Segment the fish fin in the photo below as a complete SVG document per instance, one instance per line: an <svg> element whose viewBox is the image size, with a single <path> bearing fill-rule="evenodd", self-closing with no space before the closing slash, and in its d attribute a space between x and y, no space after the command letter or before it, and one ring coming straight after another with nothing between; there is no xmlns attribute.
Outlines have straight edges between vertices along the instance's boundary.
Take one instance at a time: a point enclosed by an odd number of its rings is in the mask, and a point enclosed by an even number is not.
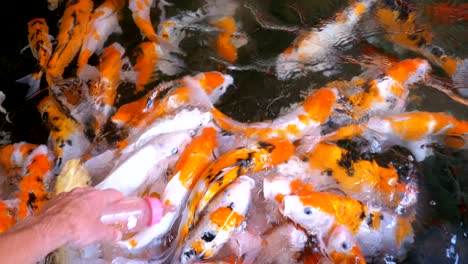
<svg viewBox="0 0 468 264"><path fill-rule="evenodd" d="M464 97L468 97L468 92L465 91L468 90L468 59L464 59L459 63L458 63L456 72L455 73L452 78L455 87L458 89L462 90L460 92ZM464 90L461 89L466 89Z"/></svg>
<svg viewBox="0 0 468 264"><path fill-rule="evenodd" d="M26 50L30 48L30 44L28 44L28 45L24 47L20 50L20 54L21 54Z"/></svg>
<svg viewBox="0 0 468 264"><path fill-rule="evenodd" d="M28 90L25 96L25 98L29 99L30 98L38 91L40 87L40 83L43 72L41 71L39 71L23 77L19 79L16 80L17 83L20 83L29 85L30 88Z"/></svg>
<svg viewBox="0 0 468 264"><path fill-rule="evenodd" d="M169 55L161 57L158 62L157 67L162 73L169 76L173 76L180 73L184 70L186 69L186 67L184 61L178 56L174 54L169 54Z"/></svg>
<svg viewBox="0 0 468 264"><path fill-rule="evenodd" d="M80 79L86 81L94 79L98 77L99 75L100 74L98 69L94 66L87 64L85 64L79 69L78 74L77 74Z"/></svg>
<svg viewBox="0 0 468 264"><path fill-rule="evenodd" d="M196 80L195 80L191 77L186 77L185 76L184 81L189 88L190 88L192 92L192 96L191 101L195 106L201 107L205 107L209 109L213 109L213 105L209 97L201 87Z"/></svg>

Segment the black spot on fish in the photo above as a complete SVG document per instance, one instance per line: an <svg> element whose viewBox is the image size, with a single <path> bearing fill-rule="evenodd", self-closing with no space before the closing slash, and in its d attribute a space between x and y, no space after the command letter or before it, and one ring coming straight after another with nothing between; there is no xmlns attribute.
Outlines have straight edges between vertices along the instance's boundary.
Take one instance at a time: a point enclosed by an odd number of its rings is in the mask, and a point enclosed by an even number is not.
<svg viewBox="0 0 468 264"><path fill-rule="evenodd" d="M324 171L325 174L330 177L333 176L333 170L329 169L328 169Z"/></svg>
<svg viewBox="0 0 468 264"><path fill-rule="evenodd" d="M213 233L209 231L207 232L206 232L202 235L201 239L207 242L210 242L214 240L216 236L216 233Z"/></svg>
<svg viewBox="0 0 468 264"><path fill-rule="evenodd" d="M383 214L380 214L380 220L384 220L384 218Z"/></svg>
<svg viewBox="0 0 468 264"><path fill-rule="evenodd" d="M232 202L226 207L229 208L231 210L233 210L234 206L234 203Z"/></svg>
<svg viewBox="0 0 468 264"><path fill-rule="evenodd" d="M36 181L38 182L42 182L42 179L40 177L36 177Z"/></svg>
<svg viewBox="0 0 468 264"><path fill-rule="evenodd" d="M360 216L358 217L362 220L365 219L366 215L364 211L362 211Z"/></svg>
<svg viewBox="0 0 468 264"><path fill-rule="evenodd" d="M418 35L416 34L412 34L408 36L408 39L414 41L418 39Z"/></svg>
<svg viewBox="0 0 468 264"><path fill-rule="evenodd" d="M374 216L371 212L367 220L367 225L370 227L372 227L373 223L373 218Z"/></svg>
<svg viewBox="0 0 468 264"><path fill-rule="evenodd" d="M36 210L37 208L37 206L33 204L36 203L37 199L36 195L32 192L29 192L28 195L28 201L27 203L28 207L32 210Z"/></svg>
<svg viewBox="0 0 468 264"><path fill-rule="evenodd" d="M70 146L72 146L72 140L66 140L66 143Z"/></svg>
<svg viewBox="0 0 468 264"><path fill-rule="evenodd" d="M197 254L197 253L194 249L190 249L189 251L184 252L184 256L189 259L193 256L196 256Z"/></svg>
<svg viewBox="0 0 468 264"><path fill-rule="evenodd" d="M430 49L431 54L432 54L437 57L441 57L440 56L444 55L444 53L443 49L437 46L431 46L431 51Z"/></svg>
<svg viewBox="0 0 468 264"><path fill-rule="evenodd" d="M267 142L259 141L258 144L260 147L266 149L270 154L276 147L272 144Z"/></svg>
<svg viewBox="0 0 468 264"><path fill-rule="evenodd" d="M421 48L421 47L427 43L426 39L422 37L421 37L417 43L417 47Z"/></svg>
<svg viewBox="0 0 468 264"><path fill-rule="evenodd" d="M304 157L301 157L301 161L306 162L310 161L308 160L310 159L306 156L302 156Z"/></svg>

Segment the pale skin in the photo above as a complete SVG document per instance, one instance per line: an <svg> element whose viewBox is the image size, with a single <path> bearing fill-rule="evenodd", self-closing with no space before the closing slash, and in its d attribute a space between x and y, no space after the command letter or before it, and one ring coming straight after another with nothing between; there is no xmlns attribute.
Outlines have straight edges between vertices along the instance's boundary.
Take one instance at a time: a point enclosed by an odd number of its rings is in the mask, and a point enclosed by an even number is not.
<svg viewBox="0 0 468 264"><path fill-rule="evenodd" d="M6 232L0 235L0 250L1 262L7 264L12 263L34 263L45 257L48 253L58 248L66 245L76 247L82 247L100 241L113 242L121 239L121 234L118 230L103 224L99 220L105 207L125 197L119 192L115 190L99 190L91 188L77 188L69 192L60 194L51 199L44 207L38 215L28 217L22 220Z"/></svg>

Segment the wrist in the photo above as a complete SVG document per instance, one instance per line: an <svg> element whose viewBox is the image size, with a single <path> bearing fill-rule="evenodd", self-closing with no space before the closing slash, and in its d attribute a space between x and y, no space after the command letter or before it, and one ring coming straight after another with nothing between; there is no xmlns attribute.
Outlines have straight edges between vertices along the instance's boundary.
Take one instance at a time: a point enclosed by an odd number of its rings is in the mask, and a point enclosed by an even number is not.
<svg viewBox="0 0 468 264"><path fill-rule="evenodd" d="M69 230L66 225L68 224L63 222L58 221L54 221L54 219L45 219L39 216L32 216L32 227L37 235L37 237L41 237L43 239L45 248L48 252L50 252L58 248L63 246L68 243L71 239Z"/></svg>

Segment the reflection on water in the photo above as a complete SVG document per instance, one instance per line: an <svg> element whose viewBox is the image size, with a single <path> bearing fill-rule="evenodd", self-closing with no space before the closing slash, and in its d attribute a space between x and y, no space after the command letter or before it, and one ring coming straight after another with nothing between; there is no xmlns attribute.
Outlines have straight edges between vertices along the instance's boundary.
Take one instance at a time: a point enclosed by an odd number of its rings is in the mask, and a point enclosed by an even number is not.
<svg viewBox="0 0 468 264"><path fill-rule="evenodd" d="M400 39L402 32L390 34L376 22L376 11L374 7L348 28L327 24L331 18L348 6L348 0L317 1L269 0L265 1L248 1L235 12L240 28L238 37L240 42L237 62L231 62L219 56L213 46L218 31L206 22L188 26L184 31L185 35L179 46L186 54L183 58L187 67L178 76L200 72L221 69L233 76L234 84L216 105L222 112L235 119L244 122L252 122L275 118L292 104L302 101L306 94L333 81L349 80L363 73L366 67L368 76L377 76L402 59L425 56L430 49L430 56L434 55L434 47L442 47L445 54L467 59L468 55L468 33L468 5L460 1L441 2L413 0L405 7L417 13L417 19L423 26L415 31L424 36L407 36L426 40L430 34L433 43L413 46ZM437 147L434 155L420 163L421 177L419 181L421 192L416 219L414 225L416 236L414 248L410 252L406 263L465 263L468 259L468 240L466 226L468 219L468 165L468 154L466 150L454 151ZM2 51L5 70L1 76L2 88L7 97L4 104L12 123L7 122L4 114L0 126L0 144L23 141L34 143L47 143L47 132L35 107L43 94L25 102L22 98L27 90L12 81L31 72L35 63L28 52L19 54L19 50L27 44L25 23L42 12L47 19L53 36L58 33L55 25L63 11L63 7L53 12L46 9L42 0L36 12L28 11L28 17L23 17L24 21L17 21L18 32L7 51ZM449 113L459 119L468 119L468 106L453 100L444 93L435 89L430 83L436 83L460 98L458 89L468 87L466 69L454 74L437 58L433 58L433 71L426 80L412 88L408 101L407 111L417 110ZM318 37L314 37L308 48L320 50L305 60L303 55L282 61L276 57L286 50L297 37L312 28ZM111 37L106 44L118 40L131 52L141 41L138 30L132 22L130 12L126 10L122 26L124 34ZM203 5L205 1L179 1L166 9L168 18L186 10L193 11ZM116 106L120 106L136 99L127 84L122 84ZM398 2L384 0L378 2L393 5ZM155 8L152 14L156 21L159 14ZM147 89L160 82L156 79ZM162 80L173 79L166 76Z"/></svg>

